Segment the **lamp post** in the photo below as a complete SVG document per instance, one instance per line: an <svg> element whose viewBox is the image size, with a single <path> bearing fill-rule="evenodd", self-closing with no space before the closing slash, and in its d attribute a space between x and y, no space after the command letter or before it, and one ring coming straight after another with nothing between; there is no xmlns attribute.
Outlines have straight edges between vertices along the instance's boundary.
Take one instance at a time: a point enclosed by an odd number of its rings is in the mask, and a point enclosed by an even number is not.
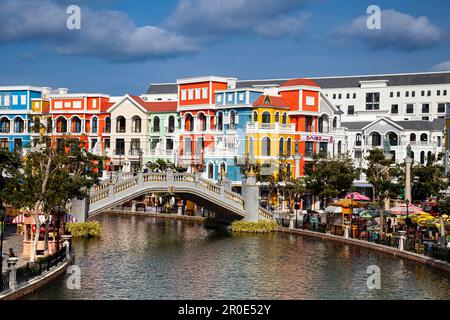
<svg viewBox="0 0 450 320"><path fill-rule="evenodd" d="M350 195L351 203L350 208L351 212L350 219L350 237L353 238L353 211L354 213L353 208L353 204L354 194L352 194Z"/></svg>
<svg viewBox="0 0 450 320"><path fill-rule="evenodd" d="M409 211L409 203L410 203L409 199L407 199L405 200L406 208L406 220L405 218L406 232L408 229L410 224Z"/></svg>
<svg viewBox="0 0 450 320"><path fill-rule="evenodd" d="M0 268L0 292L3 291L3 276L2 278L3 272L3 247L4 231L5 211L6 211L4 207L3 206L2 202L0 202L0 234L1 232L0 238L1 236L0 243L0 261L1 259Z"/></svg>

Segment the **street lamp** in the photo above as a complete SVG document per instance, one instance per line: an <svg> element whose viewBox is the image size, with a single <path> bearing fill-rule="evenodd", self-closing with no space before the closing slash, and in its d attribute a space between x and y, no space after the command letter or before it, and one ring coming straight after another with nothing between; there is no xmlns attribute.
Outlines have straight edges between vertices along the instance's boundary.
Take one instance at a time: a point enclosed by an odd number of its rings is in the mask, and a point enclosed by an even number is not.
<svg viewBox="0 0 450 320"><path fill-rule="evenodd" d="M350 233L352 239L353 237L353 215L354 211L353 208L353 204L354 194L351 194L350 196L351 202L351 206L350 210L351 208L350 223Z"/></svg>
<svg viewBox="0 0 450 320"><path fill-rule="evenodd" d="M0 201L0 234L1 232L0 239L0 261L1 259L0 268L0 292L3 291L3 276L2 278L3 272L3 248L4 230L5 214L6 210L3 206L3 205Z"/></svg>
<svg viewBox="0 0 450 320"><path fill-rule="evenodd" d="M409 224L410 226L409 210L409 199L407 199L405 200L406 208L406 215L405 224L408 231Z"/></svg>

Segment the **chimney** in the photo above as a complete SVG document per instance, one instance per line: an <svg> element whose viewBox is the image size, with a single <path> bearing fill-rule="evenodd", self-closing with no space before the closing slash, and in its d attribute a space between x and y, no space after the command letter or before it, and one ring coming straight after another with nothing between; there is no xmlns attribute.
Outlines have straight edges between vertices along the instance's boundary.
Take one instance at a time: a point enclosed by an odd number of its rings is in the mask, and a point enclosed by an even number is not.
<svg viewBox="0 0 450 320"><path fill-rule="evenodd" d="M51 88L49 87L42 87L42 96L43 98L47 98L48 96L51 92Z"/></svg>

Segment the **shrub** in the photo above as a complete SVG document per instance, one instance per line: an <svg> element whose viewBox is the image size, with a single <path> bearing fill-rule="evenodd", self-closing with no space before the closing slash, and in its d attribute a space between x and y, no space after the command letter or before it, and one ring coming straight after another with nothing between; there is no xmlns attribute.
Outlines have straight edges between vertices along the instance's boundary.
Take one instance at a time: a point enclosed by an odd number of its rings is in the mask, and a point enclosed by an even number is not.
<svg viewBox="0 0 450 320"><path fill-rule="evenodd" d="M274 231L277 225L276 225L275 221L267 221L261 220L263 221L256 222L240 221L236 221L232 223L232 231L234 232L245 233L269 233Z"/></svg>
<svg viewBox="0 0 450 320"><path fill-rule="evenodd" d="M73 237L74 238L78 238L85 237L89 238L94 237L100 237L101 233L101 226L99 222L97 221L89 221L91 222L77 223L70 223L66 224L66 231L70 233Z"/></svg>

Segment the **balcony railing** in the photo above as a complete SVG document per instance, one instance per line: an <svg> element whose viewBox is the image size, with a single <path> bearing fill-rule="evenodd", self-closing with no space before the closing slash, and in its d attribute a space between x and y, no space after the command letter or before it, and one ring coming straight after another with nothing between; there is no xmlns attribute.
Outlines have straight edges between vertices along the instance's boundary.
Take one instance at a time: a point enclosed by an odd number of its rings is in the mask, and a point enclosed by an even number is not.
<svg viewBox="0 0 450 320"><path fill-rule="evenodd" d="M143 150L139 148L132 148L130 149L128 154L131 156L138 156L143 155Z"/></svg>

